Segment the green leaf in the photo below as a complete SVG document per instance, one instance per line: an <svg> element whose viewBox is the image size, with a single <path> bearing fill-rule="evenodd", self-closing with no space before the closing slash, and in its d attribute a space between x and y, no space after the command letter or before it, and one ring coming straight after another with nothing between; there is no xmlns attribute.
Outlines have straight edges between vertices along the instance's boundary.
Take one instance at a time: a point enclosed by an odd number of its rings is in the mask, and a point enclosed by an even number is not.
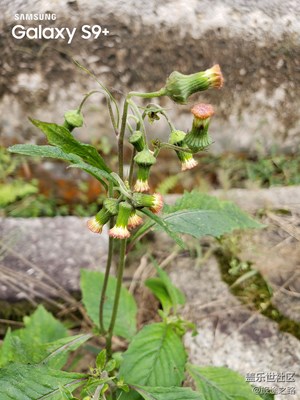
<svg viewBox="0 0 300 400"><path fill-rule="evenodd" d="M173 305L172 301L164 284L161 279L156 277L157 278L150 278L145 281L145 286L148 287L157 298L161 304L164 311L168 314Z"/></svg>
<svg viewBox="0 0 300 400"><path fill-rule="evenodd" d="M134 385L157 386L167 387L174 386L180 386L184 378L184 371L186 360L186 353L181 340L170 325L163 323L156 323L144 327L133 339L129 346L127 351L123 355L123 361L120 369L119 376L124 379L125 383ZM122 398L130 399L137 398L132 391L128 395L123 393Z"/></svg>
<svg viewBox="0 0 300 400"><path fill-rule="evenodd" d="M82 295L82 300L89 316L95 325L99 327L99 312L100 296L104 279L104 274L99 272L86 270L82 269L81 272L81 282L80 280ZM137 307L134 298L125 287L122 287L118 312L114 330L114 334L125 338L129 340L133 337L136 332L136 319ZM109 325L113 307L115 290L117 281L115 277L110 277L109 280L106 295L106 300L104 306L104 325L107 330Z"/></svg>
<svg viewBox="0 0 300 400"><path fill-rule="evenodd" d="M152 290L153 294L158 298L162 305L165 312L169 313L171 307L173 307L175 313L178 305L185 305L185 297L183 293L175 286L174 286L167 273L156 265L156 269L159 276L159 278L151 278L146 281L145 285Z"/></svg>
<svg viewBox="0 0 300 400"><path fill-rule="evenodd" d="M173 206L165 206L164 211L168 214L164 218L175 232L187 233L198 238L205 235L210 235L215 237L219 237L225 233L228 233L236 229L261 228L264 227L238 208L234 203L220 200L212 196L194 191L190 193L186 192Z"/></svg>
<svg viewBox="0 0 300 400"><path fill-rule="evenodd" d="M37 344L47 343L51 341L57 340L67 336L68 334L67 328L50 313L40 304L35 311L31 316L25 316L24 319L25 328L19 329L17 335L23 341L30 341L32 345Z"/></svg>
<svg viewBox="0 0 300 400"><path fill-rule="evenodd" d="M165 271L157 266L156 269L159 276L159 277L165 286L168 293L171 299L173 306L175 307L178 305L184 305L185 303L185 297L182 291L180 290L173 284L168 275Z"/></svg>
<svg viewBox="0 0 300 400"><path fill-rule="evenodd" d="M5 207L5 206L14 202L18 199L21 199L27 196L32 194L37 193L38 190L36 186L32 184L21 181L16 180L15 182L9 183L0 184L0 207Z"/></svg>
<svg viewBox="0 0 300 400"><path fill-rule="evenodd" d="M151 219L154 221L153 226L155 222L158 225L182 248L186 247L184 243L181 239L175 232L171 226L165 221L165 219L158 216L154 214L149 210L145 208L144 207L141 211Z"/></svg>
<svg viewBox="0 0 300 400"><path fill-rule="evenodd" d="M196 392L189 388L185 387L150 387L144 386L132 385L132 388L136 390L145 400L206 400L201 394ZM119 400L123 400L122 395Z"/></svg>
<svg viewBox="0 0 300 400"><path fill-rule="evenodd" d="M260 398L264 400L274 400L275 398L275 394L271 393L265 393L262 391L266 389L265 388L257 387L253 386L255 393L257 393L259 397ZM261 392L263 393L260 393Z"/></svg>
<svg viewBox="0 0 300 400"><path fill-rule="evenodd" d="M234 219L233 216L224 211L204 210L184 210L176 212L164 217L173 231L191 235L197 238L200 238L207 235L219 238L225 233L229 233L236 229L256 228L260 227L249 221L244 222L241 220L239 221Z"/></svg>
<svg viewBox="0 0 300 400"><path fill-rule="evenodd" d="M2 346L0 349L0 366L3 366L12 361L16 361L26 363L31 363L38 362L52 352L53 348L52 346L59 346L61 342L55 343L68 335L67 330L62 323L55 319L41 304L32 315L28 317L24 317L25 328L19 329L12 332L9 329L6 335ZM65 340L68 341L69 337Z"/></svg>
<svg viewBox="0 0 300 400"><path fill-rule="evenodd" d="M35 157L42 157L53 158L76 163L81 162L81 158L73 154L69 154L63 151L59 148L54 146L45 145L22 144L18 144L7 148L11 153L15 153Z"/></svg>
<svg viewBox="0 0 300 400"><path fill-rule="evenodd" d="M82 160L95 167L97 167L107 172L111 172L103 159L99 154L97 150L93 146L79 142L74 137L64 126L61 126L54 123L50 123L44 122L30 118L30 121L43 132L46 136L48 140L49 144L56 146L66 153L71 153L76 155L82 158Z"/></svg>
<svg viewBox="0 0 300 400"><path fill-rule="evenodd" d="M21 341L19 337L15 336L9 332L6 335L0 352L1 356L0 360L1 362L0 366L4 366L11 362L16 362L26 364L30 364L43 363L48 365L49 367L58 369L63 367L67 360L69 352L75 350L92 336L88 334L84 335L78 335L65 338L45 344L35 344L34 346L27 340Z"/></svg>
<svg viewBox="0 0 300 400"><path fill-rule="evenodd" d="M96 366L101 372L104 368L106 363L106 350L104 349L101 351L100 351L96 358Z"/></svg>
<svg viewBox="0 0 300 400"><path fill-rule="evenodd" d="M197 238L208 235L215 237L219 237L236 229L263 228L264 226L251 218L234 204L227 201L223 201L208 195L194 191L190 193L186 192L173 206L164 205L164 214L161 218L167 225L169 230L176 234L179 233L188 234ZM156 224L152 220L141 227L131 239L135 240Z"/></svg>
<svg viewBox="0 0 300 400"><path fill-rule="evenodd" d="M103 178L107 179L112 182L115 183L116 183L116 181L111 174L105 171L100 169L97 167L95 167L83 162L81 162L79 163L70 165L69 168L78 168L83 170L88 173L92 175L97 179L101 181L102 181Z"/></svg>
<svg viewBox="0 0 300 400"><path fill-rule="evenodd" d="M107 172L97 167L94 167L86 163L84 163L80 157L74 154L69 154L63 151L59 148L54 146L44 145L43 146L27 144L20 145L15 145L9 148L9 152L25 155L31 156L36 157L34 156L53 158L63 160L72 163L71 167L80 168L94 177L103 184L103 186L107 187L107 184L102 179L105 178L114 182L113 177Z"/></svg>
<svg viewBox="0 0 300 400"><path fill-rule="evenodd" d="M197 390L204 396L205 400L260 400L260 397L254 393L249 383L244 380L246 379L234 371L224 367L198 367L188 363L187 368L188 372L195 382Z"/></svg>
<svg viewBox="0 0 300 400"><path fill-rule="evenodd" d="M1 400L40 400L44 399L61 400L60 387L66 387L73 391L76 387L80 386L87 377L85 374L71 373L53 369L43 365L26 365L17 363L13 363L6 367L1 369L0 370L0 396Z"/></svg>
<svg viewBox="0 0 300 400"><path fill-rule="evenodd" d="M114 359L110 359L112 360L108 361L105 367L106 371L108 372L112 372L116 367L116 361Z"/></svg>
<svg viewBox="0 0 300 400"><path fill-rule="evenodd" d="M40 363L47 364L49 367L58 369L63 367L67 360L68 354L69 352L74 351L78 348L84 343L92 337L92 334L80 334L61 339L44 345L38 346L34 353L39 354L35 361ZM43 352L45 356L42 358Z"/></svg>
<svg viewBox="0 0 300 400"><path fill-rule="evenodd" d="M14 348L12 344L12 335L10 327L7 331L1 346L0 349L0 367L1 367L7 364L14 359Z"/></svg>

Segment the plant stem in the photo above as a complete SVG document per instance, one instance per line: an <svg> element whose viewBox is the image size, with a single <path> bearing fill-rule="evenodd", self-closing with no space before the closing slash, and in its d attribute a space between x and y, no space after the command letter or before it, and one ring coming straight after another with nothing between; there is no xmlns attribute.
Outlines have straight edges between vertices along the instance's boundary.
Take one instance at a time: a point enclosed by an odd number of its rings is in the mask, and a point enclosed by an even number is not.
<svg viewBox="0 0 300 400"><path fill-rule="evenodd" d="M85 102L90 96L96 93L101 93L102 95L102 92L94 90L95 91L92 91L86 94L81 102L79 107L78 108L78 113L80 113Z"/></svg>
<svg viewBox="0 0 300 400"><path fill-rule="evenodd" d="M122 286L123 272L124 271L125 259L126 247L127 239L122 239L121 241L120 239L119 261L117 275L117 283L116 288L113 308L111 320L106 339L106 348L108 356L109 357L111 356L112 348L111 350L112 344L112 340L113 332L117 315L121 290Z"/></svg>
<svg viewBox="0 0 300 400"><path fill-rule="evenodd" d="M106 338L106 349L109 358L111 356L112 348L112 337L117 315L122 284L123 274L125 262L126 253L126 249L127 239L120 240L119 261L117 275L117 283L116 288L113 308L112 315ZM145 98L149 98L158 97L165 95L167 89L163 88L156 92L148 93L130 92L126 97L124 103L120 131L118 135L118 155L119 177L122 181L124 177L124 139L127 121L129 102L130 98L134 96ZM138 114L139 120L142 121L139 112ZM106 272L108 277L110 271ZM101 296L104 294L102 292ZM103 321L102 324L103 327Z"/></svg>
<svg viewBox="0 0 300 400"><path fill-rule="evenodd" d="M196 151L196 152L192 150L187 147L182 147L175 145L173 145L169 143L162 142L156 147L160 149L165 148L173 149L173 150L186 152L187 153L196 154L206 149L204 148Z"/></svg>
<svg viewBox="0 0 300 400"><path fill-rule="evenodd" d="M120 178L123 179L124 173L123 175L124 157L124 138L126 126L128 109L128 103L129 95L127 95L124 103L122 116L120 134L119 132L118 141L118 154L119 174Z"/></svg>
<svg viewBox="0 0 300 400"><path fill-rule="evenodd" d="M112 108L110 99L108 96L106 99L110 117L112 124L116 135L117 137L119 133L118 130L117 121L116 123Z"/></svg>
<svg viewBox="0 0 300 400"><path fill-rule="evenodd" d="M132 153L130 167L129 176L128 178L130 190L132 188L133 182L133 178L134 162L134 158L136 154L136 150L134 149L133 148Z"/></svg>
<svg viewBox="0 0 300 400"><path fill-rule="evenodd" d="M147 138L144 123L142 116L137 105L130 99L129 101L128 99L128 103L132 108L134 112L135 112L137 116L139 121L139 125L141 130L143 134L144 139L146 146L147 147L148 147Z"/></svg>
<svg viewBox="0 0 300 400"><path fill-rule="evenodd" d="M166 94L166 90L167 89L163 88L158 91L146 93L139 92L135 92L133 91L129 93L130 98L131 97L136 96L134 97L149 98L160 97L165 95Z"/></svg>
<svg viewBox="0 0 300 400"><path fill-rule="evenodd" d="M113 238L109 236L108 251L108 256L107 260L105 273L103 285L101 293L99 311L99 320L100 332L101 334L105 334L104 320L104 315L103 311L104 309L105 297L109 278L111 265L112 264L113 246ZM113 226L113 218L111 218L110 225L110 230Z"/></svg>
<svg viewBox="0 0 300 400"><path fill-rule="evenodd" d="M128 100L129 105L130 105L136 114L139 122L140 124L140 128L143 132L143 133L145 137L145 128L142 116L139 110L137 105L131 100Z"/></svg>
<svg viewBox="0 0 300 400"><path fill-rule="evenodd" d="M163 88L158 91L154 92L146 93L135 92L133 91L127 94L124 104L123 109L120 132L118 136L118 153L119 175L122 180L124 175L123 171L125 169L123 168L124 164L124 138L126 126L128 110L128 106L129 106L128 102L130 99L132 97L151 98L164 96L166 94L166 90L167 89Z"/></svg>
<svg viewBox="0 0 300 400"><path fill-rule="evenodd" d="M165 111L163 110L160 111L160 112L165 118L168 124L171 131L175 130L175 128L171 121L170 121L169 117Z"/></svg>
<svg viewBox="0 0 300 400"><path fill-rule="evenodd" d="M108 253L105 273L103 285L101 292L100 302L99 309L99 325L101 334L105 334L104 319L104 315L103 311L104 309L105 297L109 278L111 265L112 264L113 246L113 238L109 236L108 249ZM109 197L113 197L113 186L112 182L109 182L109 189L108 193ZM110 230L113 226L114 224L114 220L113 216L110 220L109 225Z"/></svg>

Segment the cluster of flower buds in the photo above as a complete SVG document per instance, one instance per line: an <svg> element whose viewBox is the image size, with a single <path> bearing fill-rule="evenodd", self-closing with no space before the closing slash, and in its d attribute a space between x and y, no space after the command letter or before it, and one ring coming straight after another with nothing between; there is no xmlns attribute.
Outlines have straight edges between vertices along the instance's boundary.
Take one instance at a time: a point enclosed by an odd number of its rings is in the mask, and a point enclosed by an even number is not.
<svg viewBox="0 0 300 400"><path fill-rule="evenodd" d="M84 121L82 113L78 110L68 110L64 115L65 120L64 123L64 127L66 127L70 132L75 128L84 126L83 125L83 123Z"/></svg>
<svg viewBox="0 0 300 400"><path fill-rule="evenodd" d="M101 233L104 225L110 220L110 218L118 214L119 207L118 204L117 200L112 198L108 198L103 201L103 206L99 212L92 218L88 220L87 225L90 230L95 233Z"/></svg>
<svg viewBox="0 0 300 400"><path fill-rule="evenodd" d="M176 150L176 152L177 156L181 163L181 170L184 171L191 169L198 165L198 163L193 157L193 156L190 152L186 152L181 150L180 151ZM184 142L186 135L187 134L183 131L179 130L173 130L171 133L169 140L169 143L176 146L183 148L188 148L188 147Z"/></svg>
<svg viewBox="0 0 300 400"><path fill-rule="evenodd" d="M146 192L150 189L148 181L151 166L156 163L156 159L154 156L152 151L151 151L147 148L145 148L145 149L137 153L134 159L138 167L137 176L137 180L135 184L134 189L136 192Z"/></svg>
<svg viewBox="0 0 300 400"><path fill-rule="evenodd" d="M182 74L176 71L172 72L168 78L166 82L165 90L165 94L170 98L177 103L182 104L186 104L189 97L193 94L197 92L206 90L212 88L221 88L223 85L223 76L219 65L217 64L212 67L204 71L193 74L187 75Z"/></svg>
<svg viewBox="0 0 300 400"><path fill-rule="evenodd" d="M92 218L88 220L87 225L90 230L95 233L101 233L103 227L113 216L117 216L115 225L109 231L109 236L119 239L125 239L130 237L130 230L134 229L143 223L143 219L137 214L137 210L141 209L145 207L150 209L154 213L159 213L163 207L163 198L161 194L155 192L153 195L135 192L132 195L131 200L122 201L120 202L116 199L109 198L104 201L102 209Z"/></svg>
<svg viewBox="0 0 300 400"><path fill-rule="evenodd" d="M201 103L194 105L191 111L194 116L192 128L190 132L186 135L185 139L185 143L192 151L196 152L200 150L204 149L212 143L212 141L209 135L208 131L210 119L214 113L213 107L209 104L204 104Z"/></svg>
<svg viewBox="0 0 300 400"><path fill-rule="evenodd" d="M96 233L101 233L104 225L116 215L116 223L109 231L109 236L118 239L126 239L130 237L130 230L134 229L144 222L138 212L147 207L152 213L159 213L163 207L163 199L160 193L146 194L150 189L148 181L151 167L157 162L153 152L148 147L144 132L135 130L128 139L137 153L133 158L137 166L137 179L132 193L129 186L125 183L119 200L110 198L104 201L102 209L92 218L88 222L89 229ZM168 121L171 128L169 143L175 150L183 171L194 168L198 163L193 157L193 153L203 150L212 143L208 130L211 118L214 113L213 107L209 104L200 103L193 106L191 110L193 117L192 129L188 133L173 129L173 125ZM215 65L208 70L189 75L184 75L176 71L168 77L165 87L159 91L178 103L185 104L192 94L211 88L221 88L223 84L223 77L219 65ZM78 109L66 113L64 126L70 130L83 125L83 118ZM158 114L161 109L151 109L147 115L153 119L159 119ZM122 183L119 188L122 189Z"/></svg>

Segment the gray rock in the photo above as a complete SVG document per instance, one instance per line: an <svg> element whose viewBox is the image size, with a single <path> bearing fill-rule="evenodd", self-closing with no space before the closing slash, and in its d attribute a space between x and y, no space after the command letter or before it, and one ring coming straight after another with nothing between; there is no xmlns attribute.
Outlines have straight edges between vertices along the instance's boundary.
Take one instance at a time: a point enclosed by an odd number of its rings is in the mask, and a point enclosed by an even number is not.
<svg viewBox="0 0 300 400"><path fill-rule="evenodd" d="M300 186L291 186L287 187L274 187L263 189L231 189L227 191L220 190L216 190L210 193L225 200L230 200L234 202L243 209L252 212L265 209L270 210L275 210L282 209L300 211Z"/></svg>
<svg viewBox="0 0 300 400"><path fill-rule="evenodd" d="M278 331L277 324L262 315L251 312L236 299L229 291L227 286L221 279L217 264L214 259L209 260L205 265L196 269L192 260L180 259L175 261L170 271L172 281L186 293L187 303L183 313L186 318L196 323L198 330L198 336L192 337L190 333L185 336L185 343L190 355L190 360L193 364L201 366L209 365L220 366L225 366L237 371L246 378L247 374L263 372L294 372L296 382L290 383L255 382L256 386L273 387L295 387L298 394L300 390L300 371L299 367L300 349L300 344L298 340L289 334ZM276 395L276 399L286 399L295 400L295 395Z"/></svg>
<svg viewBox="0 0 300 400"><path fill-rule="evenodd" d="M29 297L40 297L40 294L52 297L60 297L60 292L57 285L69 292L79 291L79 278L80 268L86 268L103 271L107 255L106 247L107 243L107 234L106 230L101 236L91 233L87 228L85 219L73 217L57 217L51 218L15 219L11 218L0 219L0 235L2 239L0 244L2 259L0 269L2 280L0 291L0 299L7 300L18 300Z"/></svg>
<svg viewBox="0 0 300 400"><path fill-rule="evenodd" d="M76 108L85 92L98 87L93 80L77 69L70 61L73 56L94 72L113 92L119 101L126 90L157 90L164 85L166 77L174 70L189 73L205 69L218 61L221 65L226 79L223 91L212 91L193 97L192 102L199 101L210 102L216 106L216 114L210 127L215 144L211 148L213 152L242 150L247 151L256 151L257 147L269 149L274 146L286 151L295 152L299 145L299 68L298 64L300 44L299 2L292 0L259 1L231 0L212 2L208 0L169 0L162 3L158 1L119 0L115 1L104 0L100 2L83 0L50 2L46 0L3 1L0 6L0 22L1 38L0 43L2 76L0 83L1 142L6 145L13 142L40 141L42 136L27 121L28 115L44 120L61 122L65 110ZM62 40L57 41L14 39L11 34L12 27L21 21L14 21L14 14L29 13L56 13L57 19L50 26L78 28L73 42L69 45ZM80 131L80 138L90 140L99 139L103 135L111 135L111 125L104 104L97 97L89 101L85 110L86 124ZM166 99L161 99L160 104L171 110L170 114L179 129L189 129L191 124L190 106L179 107ZM109 29L111 33L96 40L82 40L79 30L83 24L98 24ZM152 136L161 138L167 136L167 126L163 122L154 125ZM50 24L42 21L21 22L25 25Z"/></svg>

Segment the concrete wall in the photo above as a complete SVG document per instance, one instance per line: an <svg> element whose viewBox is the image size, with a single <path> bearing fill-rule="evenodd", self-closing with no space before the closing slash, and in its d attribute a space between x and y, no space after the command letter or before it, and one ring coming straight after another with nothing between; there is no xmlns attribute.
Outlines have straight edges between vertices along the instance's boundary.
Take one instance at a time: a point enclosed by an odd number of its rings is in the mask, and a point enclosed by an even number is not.
<svg viewBox="0 0 300 400"><path fill-rule="evenodd" d="M255 151L261 147L269 149L275 146L280 151L296 152L299 148L300 138L300 2L291 0L260 0L225 0L220 1L200 0L169 0L165 1L123 0L34 1L2 0L0 4L1 55L0 110L0 144L6 145L13 142L40 141L42 137L26 119L28 115L45 120L61 122L63 112L78 105L83 94L97 86L87 75L77 69L70 61L71 56L76 58L93 71L114 93L120 102L126 90L155 90L163 86L166 78L174 69L188 74L206 68L217 62L221 65L225 78L225 86L221 91L212 90L193 97L190 105L180 106L173 104L167 99L161 99L159 103L170 109L176 126L182 129L189 129L191 122L189 111L191 104L197 101L211 102L216 107L216 115L210 127L215 144L211 148L213 152L233 150ZM12 27L18 23L14 18L15 13L35 13L51 12L57 15L54 27L80 27L84 24L99 24L111 30L109 36L94 40L83 40L78 34L69 46L64 41L20 40L14 39L11 34ZM82 138L98 138L102 135L110 134L110 124L102 97L95 96L85 109L86 123L80 134ZM167 128L162 122L152 128L153 137L167 135ZM34 22L48 27L54 23Z"/></svg>

